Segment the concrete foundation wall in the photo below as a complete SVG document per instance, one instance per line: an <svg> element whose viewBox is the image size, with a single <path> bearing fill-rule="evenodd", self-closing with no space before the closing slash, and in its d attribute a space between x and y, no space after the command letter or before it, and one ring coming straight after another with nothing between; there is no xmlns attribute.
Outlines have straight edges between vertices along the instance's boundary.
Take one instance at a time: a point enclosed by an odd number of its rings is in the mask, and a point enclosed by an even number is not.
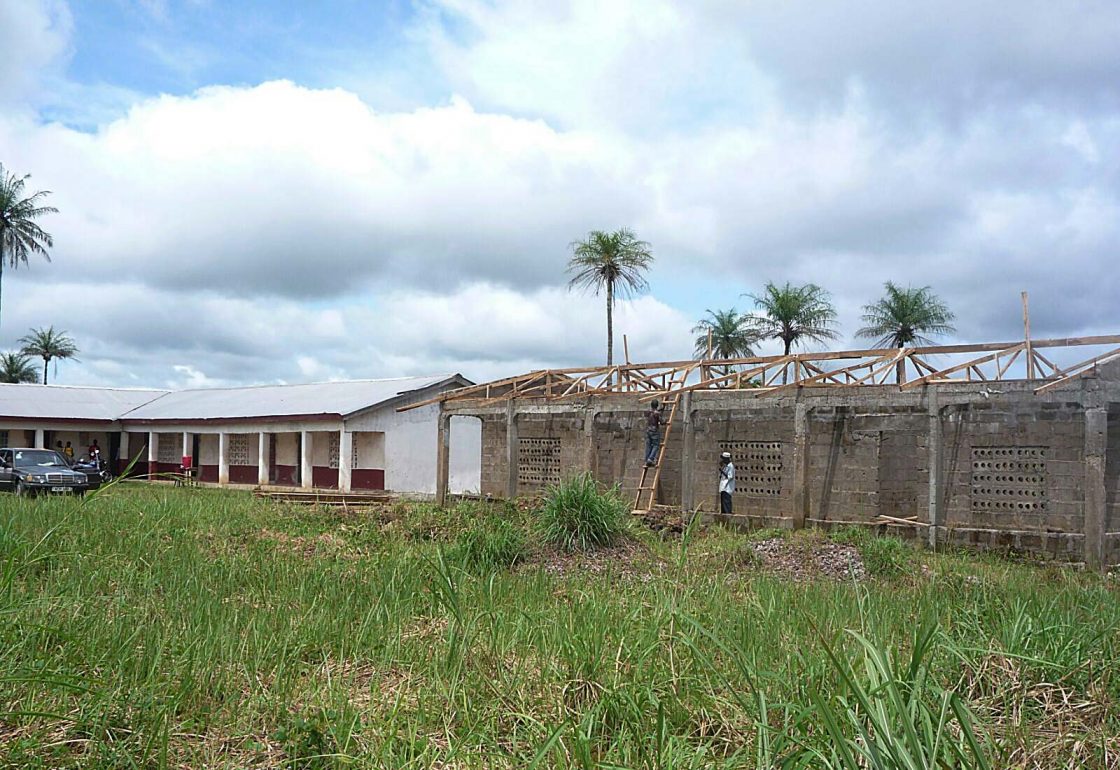
<svg viewBox="0 0 1120 770"><path fill-rule="evenodd" d="M693 392L687 418L679 414L670 431L659 491L659 502L714 514L718 509L718 458L721 451L732 451L738 480L731 523L767 526L881 525L880 514L930 524L931 461L938 462L936 532L939 540L986 548L1015 549L1064 561L1079 561L1099 552L1105 563L1120 564L1120 387L1111 380L1088 379L1039 395L1028 382L960 383L903 390L890 386L841 389L805 388L786 397L761 397L742 391ZM641 475L645 438L642 413L648 406L636 396L614 395L571 404L520 399L514 403L515 446L508 443L508 406L473 406L467 400L448 407L449 412L482 418L482 493L496 496L536 494L555 481L589 469L603 484L619 484L630 499ZM1104 502L1093 489L1100 487L1103 450ZM926 538L931 530L916 525L912 531ZM1100 445L1100 426L1107 422L1106 442ZM513 474L507 458L516 457Z"/></svg>

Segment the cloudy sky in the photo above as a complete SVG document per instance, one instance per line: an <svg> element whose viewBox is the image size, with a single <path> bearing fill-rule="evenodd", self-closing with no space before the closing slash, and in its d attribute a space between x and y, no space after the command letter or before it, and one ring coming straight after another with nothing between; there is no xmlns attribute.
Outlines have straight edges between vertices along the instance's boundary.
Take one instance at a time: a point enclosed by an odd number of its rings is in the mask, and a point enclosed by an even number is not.
<svg viewBox="0 0 1120 770"><path fill-rule="evenodd" d="M4 273L0 349L38 325L67 329L82 348L81 361L60 366L59 383L170 386L360 378L457 371L478 380L535 368L599 362L604 346L602 299L565 290L568 243L594 229L632 228L654 247L650 294L618 308L618 333L627 333L635 359L687 358L691 327L707 308L744 308L767 281L816 282L833 293L847 345L863 304L877 297L884 281L932 286L957 312L958 341L1006 340L1020 335L1019 291L1030 290L1035 336L1120 332L1120 6L1113 0L690 0L323 0L0 0L0 163L49 191L60 213L42 222L55 238L51 261Z"/></svg>

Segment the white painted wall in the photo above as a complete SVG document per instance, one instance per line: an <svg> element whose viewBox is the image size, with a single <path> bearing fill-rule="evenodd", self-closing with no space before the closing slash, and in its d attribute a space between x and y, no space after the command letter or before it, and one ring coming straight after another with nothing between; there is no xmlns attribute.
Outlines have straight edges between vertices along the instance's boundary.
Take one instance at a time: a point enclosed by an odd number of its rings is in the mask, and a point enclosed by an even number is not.
<svg viewBox="0 0 1120 770"><path fill-rule="evenodd" d="M405 412L396 412L396 405L382 408L354 417L347 421L349 429L355 431L379 431L384 433L384 449L386 488L395 492L435 494L438 403ZM454 420L451 435L450 487L452 492L479 491L481 472L481 423L476 419Z"/></svg>

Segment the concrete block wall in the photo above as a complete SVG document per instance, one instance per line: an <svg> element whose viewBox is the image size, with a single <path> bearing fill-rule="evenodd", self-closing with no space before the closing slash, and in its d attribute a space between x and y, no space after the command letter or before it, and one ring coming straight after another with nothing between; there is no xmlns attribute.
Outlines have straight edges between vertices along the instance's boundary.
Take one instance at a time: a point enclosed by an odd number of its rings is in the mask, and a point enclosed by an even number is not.
<svg viewBox="0 0 1120 770"><path fill-rule="evenodd" d="M1120 564L1120 383L1101 384L1091 378L1039 396L1028 382L964 383L929 389L900 390L890 386L853 389L805 388L789 397L760 397L737 391L692 393L689 425L681 414L673 426L662 471L659 503L674 505L691 498L691 510L718 511L718 455L727 446L738 456L734 523L755 526L835 526L849 524L876 525L880 514L929 523L933 426L940 425L937 539L978 548L1014 549L1062 561L1083 561L1087 542L1096 542L1105 563ZM560 479L590 468L601 483L620 484L631 497L641 472L645 440L643 412L647 406L637 396L619 395L575 403L518 400L514 405L518 439L546 439L558 458ZM469 402L456 406L457 412L483 418L482 491L504 497L509 480L506 407L472 410ZM1108 408L1104 474L1104 531L1086 517L1089 438L1086 416ZM544 485L518 483L517 494L536 494ZM587 416L593 415L589 438Z"/></svg>

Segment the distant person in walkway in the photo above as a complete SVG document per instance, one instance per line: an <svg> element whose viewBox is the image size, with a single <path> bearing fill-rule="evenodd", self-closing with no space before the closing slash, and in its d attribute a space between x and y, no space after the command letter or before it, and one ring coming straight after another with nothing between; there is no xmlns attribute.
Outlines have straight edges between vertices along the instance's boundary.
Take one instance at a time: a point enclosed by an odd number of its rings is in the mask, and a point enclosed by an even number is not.
<svg viewBox="0 0 1120 770"><path fill-rule="evenodd" d="M659 401L653 400L646 414L646 441L645 466L650 467L656 463L661 441L662 410Z"/></svg>
<svg viewBox="0 0 1120 770"><path fill-rule="evenodd" d="M98 440L94 439L88 450L89 461L93 463L100 469L101 465L101 450L98 444Z"/></svg>
<svg viewBox="0 0 1120 770"><path fill-rule="evenodd" d="M725 514L732 514L732 496L735 491L735 469L729 452L723 452L720 457L719 464L720 468L719 479L720 513Z"/></svg>
<svg viewBox="0 0 1120 770"><path fill-rule="evenodd" d="M74 451L71 442L67 441L63 450L64 454L68 460L72 460L74 457Z"/></svg>

